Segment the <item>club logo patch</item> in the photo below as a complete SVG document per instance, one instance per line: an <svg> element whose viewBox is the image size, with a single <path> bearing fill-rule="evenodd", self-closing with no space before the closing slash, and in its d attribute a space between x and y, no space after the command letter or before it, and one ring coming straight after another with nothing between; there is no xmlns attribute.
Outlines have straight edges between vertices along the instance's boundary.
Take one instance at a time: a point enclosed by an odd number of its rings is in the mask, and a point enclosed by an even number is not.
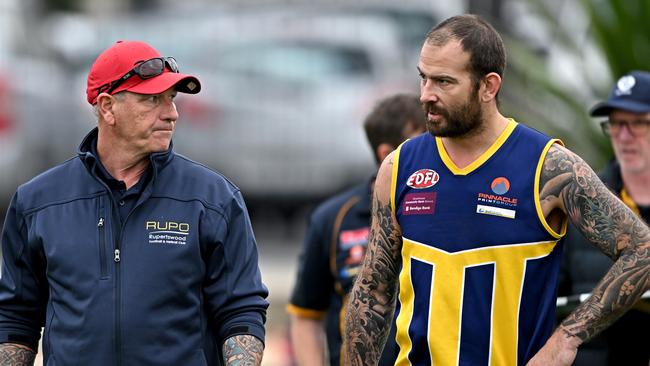
<svg viewBox="0 0 650 366"><path fill-rule="evenodd" d="M439 175L436 171L429 169L421 169L411 174L407 181L407 185L412 188L417 189L422 189L431 187L435 185L440 179Z"/></svg>
<svg viewBox="0 0 650 366"><path fill-rule="evenodd" d="M184 245L186 244L190 231L190 227L189 223L186 223L170 221L163 222L157 221L146 221L145 228L148 234L148 240L150 244L161 244Z"/></svg>
<svg viewBox="0 0 650 366"><path fill-rule="evenodd" d="M627 75L622 77L617 81L617 89L615 90L615 94L616 96L625 95L630 95L633 87L635 86L636 82L635 77L631 75Z"/></svg>

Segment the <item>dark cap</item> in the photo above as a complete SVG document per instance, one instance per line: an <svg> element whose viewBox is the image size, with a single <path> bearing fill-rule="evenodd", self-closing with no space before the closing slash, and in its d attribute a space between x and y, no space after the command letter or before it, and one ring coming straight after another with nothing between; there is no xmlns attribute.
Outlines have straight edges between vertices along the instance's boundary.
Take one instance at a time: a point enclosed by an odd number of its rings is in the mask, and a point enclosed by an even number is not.
<svg viewBox="0 0 650 366"><path fill-rule="evenodd" d="M650 112L650 73L642 71L632 71L619 79L609 95L607 100L599 103L594 106L590 112L591 116L607 116L613 109L618 109L635 113L645 113Z"/></svg>
<svg viewBox="0 0 650 366"><path fill-rule="evenodd" d="M96 104L99 88L120 78L140 63L152 58L161 57L160 53L148 44L138 41L119 41L100 54L91 68L87 80L87 101L92 105ZM160 75L146 79L135 76L130 78L110 93L114 94L126 90L136 93L145 94L159 94L175 85L178 92L195 94L199 92L201 88L200 82L195 76L177 73L166 68Z"/></svg>

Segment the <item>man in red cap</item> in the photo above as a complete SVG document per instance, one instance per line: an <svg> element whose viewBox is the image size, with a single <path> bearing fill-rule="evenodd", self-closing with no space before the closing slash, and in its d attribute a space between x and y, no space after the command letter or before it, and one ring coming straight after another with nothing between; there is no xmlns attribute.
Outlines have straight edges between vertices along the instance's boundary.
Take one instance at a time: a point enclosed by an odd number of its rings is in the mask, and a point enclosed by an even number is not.
<svg viewBox="0 0 650 366"><path fill-rule="evenodd" d="M256 244L245 205L239 189L218 173L173 152L172 139L178 117L174 99L178 92L196 94L202 87L197 77L179 73L177 62L142 42L120 41L102 53L91 68L87 84L87 100L95 109L99 123L82 142L77 156L51 169L19 187L10 204L2 235L2 271L0 281L0 364L33 365L42 326L45 364L114 365L170 365L261 364L268 291L261 281Z"/></svg>

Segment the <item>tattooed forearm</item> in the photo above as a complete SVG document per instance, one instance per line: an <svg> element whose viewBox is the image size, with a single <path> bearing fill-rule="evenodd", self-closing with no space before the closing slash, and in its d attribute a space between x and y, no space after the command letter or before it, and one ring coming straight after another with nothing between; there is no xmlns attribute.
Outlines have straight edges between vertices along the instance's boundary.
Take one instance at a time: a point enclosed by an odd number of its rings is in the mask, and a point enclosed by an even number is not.
<svg viewBox="0 0 650 366"><path fill-rule="evenodd" d="M37 353L25 346L8 343L0 344L0 366L33 366L36 354Z"/></svg>
<svg viewBox="0 0 650 366"><path fill-rule="evenodd" d="M616 261L610 270L594 289L591 297L562 322L561 327L569 334L587 340L611 324L630 307L650 286L650 231L643 221L609 191L586 163L576 155L561 147L551 147L545 161L541 178L540 200L558 198L570 220L583 235L604 253Z"/></svg>
<svg viewBox="0 0 650 366"><path fill-rule="evenodd" d="M389 204L380 202L375 192L373 203L373 212L368 249L362 269L355 282L347 312L345 338L346 364L353 365L375 365L378 361L387 338L395 306L398 273L401 261L400 251L401 245L401 234L395 224L395 220Z"/></svg>
<svg viewBox="0 0 650 366"><path fill-rule="evenodd" d="M224 342L223 349L224 364L227 366L256 366L261 364L264 346L262 342L254 336L248 335L238 335L229 338Z"/></svg>

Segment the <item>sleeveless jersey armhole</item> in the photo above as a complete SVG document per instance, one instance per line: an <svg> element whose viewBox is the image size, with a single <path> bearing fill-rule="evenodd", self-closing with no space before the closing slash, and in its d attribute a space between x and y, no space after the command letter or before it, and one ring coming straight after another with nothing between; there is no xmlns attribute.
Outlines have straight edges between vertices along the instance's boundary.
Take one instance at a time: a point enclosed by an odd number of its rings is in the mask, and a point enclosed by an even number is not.
<svg viewBox="0 0 650 366"><path fill-rule="evenodd" d="M534 201L538 217L541 223L548 233L557 239L562 238L566 233L568 222L567 216L564 219L561 227L560 234L551 228L544 215L541 205L539 191L540 187L539 187L542 168L547 154L552 145L556 143L564 147L564 143L558 139L552 139L548 141L541 154L536 169L534 187Z"/></svg>

